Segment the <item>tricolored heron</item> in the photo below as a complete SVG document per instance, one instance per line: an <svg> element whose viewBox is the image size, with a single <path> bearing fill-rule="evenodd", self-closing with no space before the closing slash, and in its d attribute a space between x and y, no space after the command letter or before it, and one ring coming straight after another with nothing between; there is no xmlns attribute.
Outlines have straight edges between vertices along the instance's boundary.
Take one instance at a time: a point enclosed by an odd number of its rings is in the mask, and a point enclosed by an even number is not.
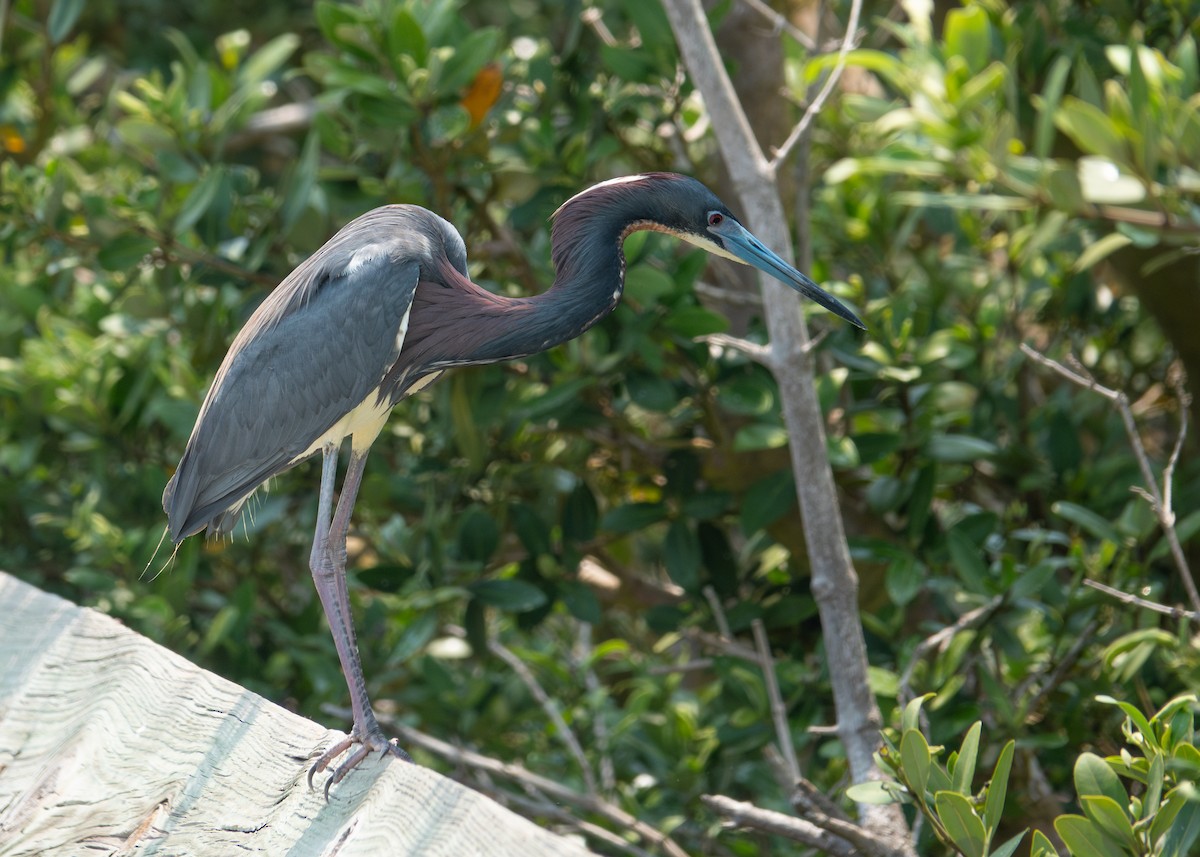
<svg viewBox="0 0 1200 857"><path fill-rule="evenodd" d="M309 563L350 691L354 723L348 736L325 751L310 769L309 780L357 745L327 781L326 792L373 750L408 756L387 739L372 712L355 640L345 574L347 530L369 450L395 404L453 367L489 363L532 355L578 336L614 310L622 294L625 264L622 243L631 232L648 229L672 234L714 253L760 268L856 326L865 327L852 312L756 239L709 189L695 179L656 172L609 180L571 197L555 214L552 232L553 287L534 297L512 298L486 291L469 280L465 244L453 226L438 215L413 205L386 205L353 220L288 276L260 305L234 340L203 403L179 466L164 490L163 503L174 544L208 527L210 534L229 534L253 492L271 477L320 452L323 460L317 519ZM335 510L334 495L338 450L348 436L351 442L349 463Z"/></svg>

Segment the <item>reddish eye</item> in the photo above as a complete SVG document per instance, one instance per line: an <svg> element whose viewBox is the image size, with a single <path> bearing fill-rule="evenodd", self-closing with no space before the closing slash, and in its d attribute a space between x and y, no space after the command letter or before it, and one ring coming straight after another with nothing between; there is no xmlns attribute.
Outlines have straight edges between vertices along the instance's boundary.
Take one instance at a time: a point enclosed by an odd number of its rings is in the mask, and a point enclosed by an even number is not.
<svg viewBox="0 0 1200 857"><path fill-rule="evenodd" d="M708 223L710 227L715 227L720 225L724 220L724 216L719 212L710 212L708 216Z"/></svg>

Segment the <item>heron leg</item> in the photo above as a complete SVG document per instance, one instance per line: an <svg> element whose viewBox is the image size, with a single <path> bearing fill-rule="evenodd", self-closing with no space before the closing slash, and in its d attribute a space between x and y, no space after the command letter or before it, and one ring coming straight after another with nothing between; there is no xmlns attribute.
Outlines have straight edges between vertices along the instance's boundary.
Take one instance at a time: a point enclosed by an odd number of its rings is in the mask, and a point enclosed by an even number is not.
<svg viewBox="0 0 1200 857"><path fill-rule="evenodd" d="M329 748L314 764L307 775L311 788L313 776L329 767L332 761L355 744L362 744L332 775L324 791L339 781L372 750L380 750L410 761L408 755L385 736L372 711L355 638L346 577L347 551L346 542L351 514L365 466L367 450L352 449L349 465L335 512L332 499L337 466L337 446L331 443L324 446L321 487L316 528L310 562L315 585L331 630L350 694L354 721L350 736Z"/></svg>

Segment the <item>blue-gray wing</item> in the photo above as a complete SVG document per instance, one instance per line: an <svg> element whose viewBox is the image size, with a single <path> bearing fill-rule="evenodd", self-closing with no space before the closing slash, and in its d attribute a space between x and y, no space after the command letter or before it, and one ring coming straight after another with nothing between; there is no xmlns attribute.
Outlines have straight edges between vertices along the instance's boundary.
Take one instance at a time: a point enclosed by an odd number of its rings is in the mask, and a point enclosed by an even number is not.
<svg viewBox="0 0 1200 857"><path fill-rule="evenodd" d="M374 393L398 356L422 266L401 240L364 241L347 228L299 267L257 309L233 343L204 402L179 467L164 491L163 502L174 543L209 526L215 532L228 532L240 515L241 505L264 481L293 465L342 418Z"/></svg>

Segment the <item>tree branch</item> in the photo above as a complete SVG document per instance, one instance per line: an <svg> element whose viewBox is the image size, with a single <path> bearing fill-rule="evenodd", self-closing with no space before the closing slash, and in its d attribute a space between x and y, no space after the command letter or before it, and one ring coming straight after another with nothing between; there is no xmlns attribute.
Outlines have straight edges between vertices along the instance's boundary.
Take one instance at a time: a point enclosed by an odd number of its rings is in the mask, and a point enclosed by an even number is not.
<svg viewBox="0 0 1200 857"><path fill-rule="evenodd" d="M746 6L752 9L770 23L777 33L781 32L785 33L808 50L814 50L818 47L816 41L806 33L795 26L786 18L766 4L763 0L743 0Z"/></svg>
<svg viewBox="0 0 1200 857"><path fill-rule="evenodd" d="M1088 586L1127 604L1136 606L1178 619L1185 618L1193 621L1200 620L1200 612L1186 610L1179 606L1170 606L1148 600L1122 591L1090 579L1084 579L1083 584Z"/></svg>
<svg viewBox="0 0 1200 857"><path fill-rule="evenodd" d="M1003 596L997 595L986 603L963 614L952 624L946 626L923 640L914 650L899 681L898 703L902 706L912 699L911 680L916 666L929 651L943 648L959 633L980 624L996 610L1003 601Z"/></svg>
<svg viewBox="0 0 1200 857"><path fill-rule="evenodd" d="M788 785L793 788L802 778L793 743L786 709L779 686L774 663L764 624L760 618L752 621L752 630L760 666L768 693L769 705L778 743L778 748L789 777Z"/></svg>
<svg viewBox="0 0 1200 857"><path fill-rule="evenodd" d="M857 605L858 580L851 563L831 468L827 457L823 418L815 393L812 366L805 348L809 340L796 294L780 283L761 277L764 309L773 351L773 370L779 384L781 407L790 439L789 448L812 572L812 590L820 612L840 737L854 783L882 776L872 757L878 746L881 716L867 679L866 647ZM740 203L760 240L787 259L793 254L773 164L766 159L735 95L699 0L666 0L664 7L695 88L701 93L733 186L739 189ZM859 804L859 813L864 827L889 843L895 854L914 854L900 807Z"/></svg>
<svg viewBox="0 0 1200 857"><path fill-rule="evenodd" d="M1175 525L1175 515L1171 505L1172 491L1169 483L1173 480L1174 470L1187 428L1186 413L1188 409L1185 399L1181 399L1181 427L1171 457L1163 473L1163 485L1161 489L1142 441L1128 398L1124 392L1108 388L1098 383L1076 359L1072 369L1043 354L1025 343L1021 343L1020 349L1026 356L1076 384L1099 394L1114 404L1123 422L1128 439L1144 481L1147 498L1167 541L1175 566L1194 610L1200 612L1200 596L1179 540Z"/></svg>
<svg viewBox="0 0 1200 857"><path fill-rule="evenodd" d="M406 725L383 713L376 711L378 719L399 737L403 745L418 747L455 764L480 772L497 775L518 783L525 789L600 816L622 829L632 831L645 841L654 845L671 857L688 857L687 853L669 836L626 812L603 798L578 792L550 779L530 771L519 764L498 761L466 749L456 747ZM324 706L323 710L336 717L351 718L349 709L336 706Z"/></svg>
<svg viewBox="0 0 1200 857"><path fill-rule="evenodd" d="M488 639L488 647L491 652L505 661L518 676L548 716L562 740L574 758L581 771L589 796L597 793L595 776L579 742L571 729L567 725L556 702L550 698L526 664L514 653L493 637Z"/></svg>
<svg viewBox="0 0 1200 857"><path fill-rule="evenodd" d="M836 857L856 857L861 853L853 845L807 821L770 810L758 808L751 804L720 795L703 795L700 800L715 812L740 825L750 827L787 838L821 850Z"/></svg>
<svg viewBox="0 0 1200 857"><path fill-rule="evenodd" d="M836 86L844 70L848 53L855 46L859 19L863 0L853 0L844 35L838 54L838 58L834 67L817 96L813 100L802 117L783 144L777 150L771 164L772 170L777 170L780 164L786 159L793 148L800 140Z"/></svg>

